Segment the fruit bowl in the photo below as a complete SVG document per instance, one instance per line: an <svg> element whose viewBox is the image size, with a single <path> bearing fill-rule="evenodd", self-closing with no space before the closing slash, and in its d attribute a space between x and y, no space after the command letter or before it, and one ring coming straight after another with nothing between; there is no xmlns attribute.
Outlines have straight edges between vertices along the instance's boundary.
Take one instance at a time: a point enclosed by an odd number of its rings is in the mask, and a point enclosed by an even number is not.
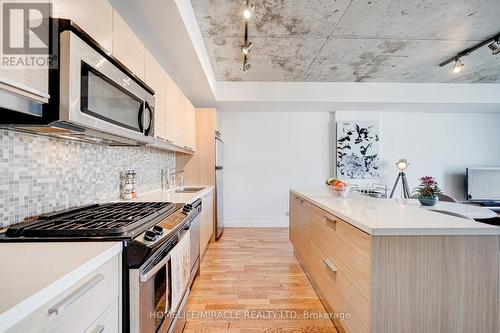
<svg viewBox="0 0 500 333"><path fill-rule="evenodd" d="M333 178L329 178L326 180L326 184L328 187L329 191L331 195L338 198L342 198L346 197L350 189L350 185L338 179Z"/></svg>

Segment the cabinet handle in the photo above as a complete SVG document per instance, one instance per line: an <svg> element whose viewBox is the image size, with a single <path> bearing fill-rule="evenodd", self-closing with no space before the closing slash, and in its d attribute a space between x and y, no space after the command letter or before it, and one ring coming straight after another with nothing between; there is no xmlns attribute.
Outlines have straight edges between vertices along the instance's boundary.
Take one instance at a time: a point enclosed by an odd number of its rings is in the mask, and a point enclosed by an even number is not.
<svg viewBox="0 0 500 333"><path fill-rule="evenodd" d="M72 304L93 288L105 278L105 274L97 274L77 289L57 303L52 307L48 311L49 314L55 313L57 315L61 314Z"/></svg>
<svg viewBox="0 0 500 333"><path fill-rule="evenodd" d="M327 227L328 226L333 229L335 230L336 229L337 221L338 220L334 220L326 216L324 216L325 219L327 223Z"/></svg>
<svg viewBox="0 0 500 333"><path fill-rule="evenodd" d="M331 260L327 258L324 258L323 261L326 266L333 272L335 273L337 272L337 268Z"/></svg>
<svg viewBox="0 0 500 333"><path fill-rule="evenodd" d="M194 151L194 149L188 146L183 146L184 148L189 150Z"/></svg>
<svg viewBox="0 0 500 333"><path fill-rule="evenodd" d="M105 327L104 325L100 325L96 326L92 332L93 333L102 333L104 331Z"/></svg>

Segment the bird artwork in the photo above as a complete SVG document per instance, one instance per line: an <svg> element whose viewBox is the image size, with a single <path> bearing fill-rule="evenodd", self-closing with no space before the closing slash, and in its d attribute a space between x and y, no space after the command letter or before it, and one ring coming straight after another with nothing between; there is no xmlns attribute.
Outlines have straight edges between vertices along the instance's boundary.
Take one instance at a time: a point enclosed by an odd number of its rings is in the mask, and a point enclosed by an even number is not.
<svg viewBox="0 0 500 333"><path fill-rule="evenodd" d="M373 121L352 121L348 122L337 122L337 140L336 145L337 151L336 155L337 177L351 179L371 179L380 177L379 162L379 132L378 123Z"/></svg>

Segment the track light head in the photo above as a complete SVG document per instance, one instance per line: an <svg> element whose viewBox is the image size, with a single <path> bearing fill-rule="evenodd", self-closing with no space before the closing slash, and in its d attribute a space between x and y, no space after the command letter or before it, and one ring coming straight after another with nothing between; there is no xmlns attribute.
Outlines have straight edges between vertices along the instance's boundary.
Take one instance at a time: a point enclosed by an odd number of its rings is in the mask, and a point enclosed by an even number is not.
<svg viewBox="0 0 500 333"><path fill-rule="evenodd" d="M454 73L458 73L464 68L464 64L462 62L460 58L454 60L452 64L452 72Z"/></svg>
<svg viewBox="0 0 500 333"><path fill-rule="evenodd" d="M255 8L255 4L249 5L248 0L245 0L244 2L245 8L243 12L243 15L246 20L250 19Z"/></svg>
<svg viewBox="0 0 500 333"><path fill-rule="evenodd" d="M498 41L496 41L488 45L488 46L492 52L493 55L496 55L500 53L500 42Z"/></svg>
<svg viewBox="0 0 500 333"><path fill-rule="evenodd" d="M246 61L243 65L243 72L247 73L251 68L251 64L247 63Z"/></svg>
<svg viewBox="0 0 500 333"><path fill-rule="evenodd" d="M248 55L250 52L253 46L253 42L247 42L246 44L241 47L241 51L244 55Z"/></svg>

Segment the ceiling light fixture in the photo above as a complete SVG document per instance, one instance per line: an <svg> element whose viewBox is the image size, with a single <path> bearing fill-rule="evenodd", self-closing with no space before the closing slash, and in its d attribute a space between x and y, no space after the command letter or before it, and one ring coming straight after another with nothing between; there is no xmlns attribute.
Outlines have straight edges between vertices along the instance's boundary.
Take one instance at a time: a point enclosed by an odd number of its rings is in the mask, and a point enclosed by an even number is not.
<svg viewBox="0 0 500 333"><path fill-rule="evenodd" d="M488 45L488 46L492 52L493 55L496 55L500 53L500 43L498 40L494 42Z"/></svg>
<svg viewBox="0 0 500 333"><path fill-rule="evenodd" d="M241 50L244 55L248 55L251 50L251 49L253 46L253 42L247 42L246 44L241 47Z"/></svg>
<svg viewBox="0 0 500 333"><path fill-rule="evenodd" d="M499 43L500 37L500 32L490 38L458 53L453 57L439 64L439 67L443 67L453 62L452 69L453 73L458 73L464 68L464 64L462 63L461 58L469 55L473 52L487 45L492 50L494 55L499 54L500 52L500 47Z"/></svg>
<svg viewBox="0 0 500 333"><path fill-rule="evenodd" d="M248 0L245 0L244 2L245 8L243 12L243 15L246 20L250 19L255 8L255 4L249 5Z"/></svg>
<svg viewBox="0 0 500 333"><path fill-rule="evenodd" d="M243 64L243 68L242 69L244 73L245 71L245 73L249 71L251 68L251 64L250 64L245 60Z"/></svg>
<svg viewBox="0 0 500 333"><path fill-rule="evenodd" d="M455 73L459 73L464 67L464 65L460 59L457 59L453 62L452 67L452 72Z"/></svg>
<svg viewBox="0 0 500 333"><path fill-rule="evenodd" d="M248 0L244 0L244 7L245 5L244 14L245 19L244 24L244 41L242 46L241 47L241 51L243 55L243 64L242 68L243 72L247 72L251 69L251 65L248 62L248 56L254 44L250 41L248 39L248 20L251 16L252 12L254 11L255 7L254 5L249 5L249 4Z"/></svg>

